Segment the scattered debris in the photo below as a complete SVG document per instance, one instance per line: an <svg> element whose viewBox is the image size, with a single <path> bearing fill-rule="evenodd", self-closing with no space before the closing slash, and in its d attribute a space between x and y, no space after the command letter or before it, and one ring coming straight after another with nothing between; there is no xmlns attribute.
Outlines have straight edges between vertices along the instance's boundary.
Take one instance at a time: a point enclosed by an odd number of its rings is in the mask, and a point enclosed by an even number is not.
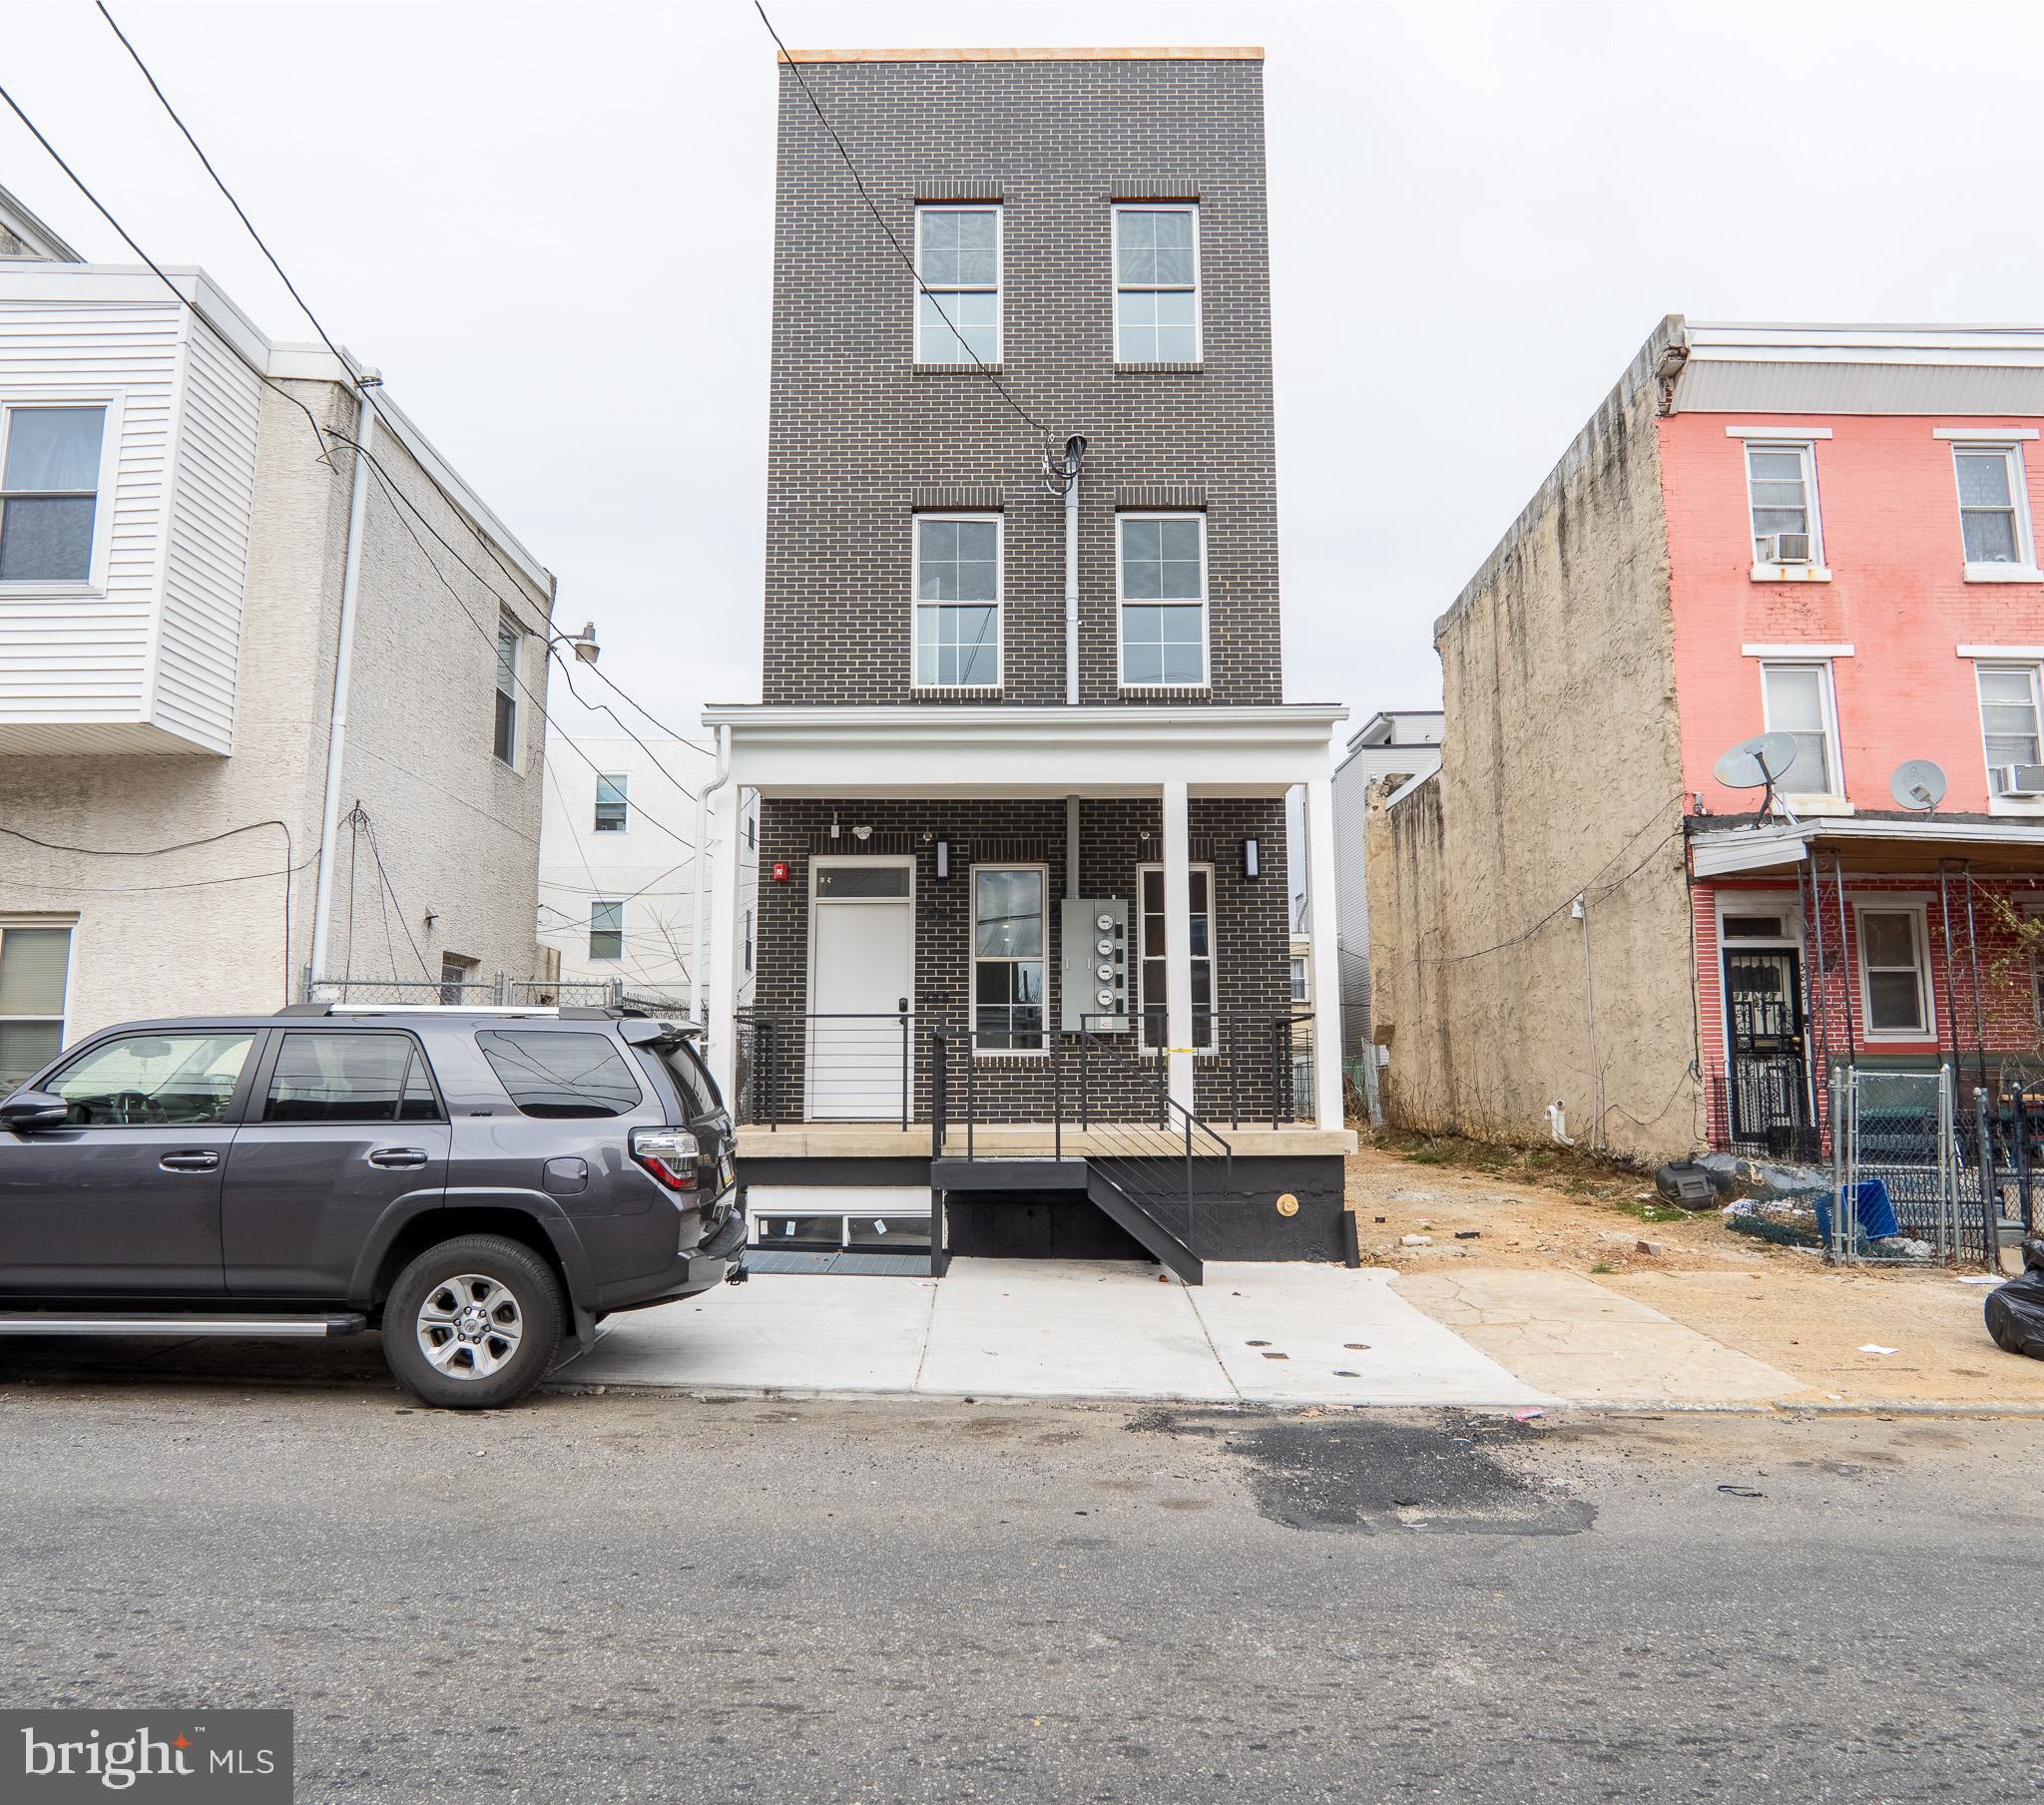
<svg viewBox="0 0 2044 1805"><path fill-rule="evenodd" d="M1645 1239L1638 1239L1635 1244L1635 1252L1651 1257L1660 1257L1668 1251L1666 1244Z"/></svg>
<svg viewBox="0 0 2044 1805"><path fill-rule="evenodd" d="M1249 1346L1259 1348L1266 1348L1272 1345L1270 1341L1266 1339L1250 1339L1245 1344Z"/></svg>
<svg viewBox="0 0 2044 1805"><path fill-rule="evenodd" d="M1877 1344L1870 1343L1861 1345L1858 1351L1868 1354L1882 1356L1890 1356L1899 1352L1899 1348Z"/></svg>
<svg viewBox="0 0 2044 1805"><path fill-rule="evenodd" d="M1731 1484L1720 1484L1717 1489L1720 1493L1743 1499L1764 1499L1767 1495L1759 1490L1746 1486Z"/></svg>
<svg viewBox="0 0 2044 1805"><path fill-rule="evenodd" d="M1345 1349L1351 1351L1368 1351L1370 1344L1354 1343L1343 1344Z"/></svg>
<svg viewBox="0 0 2044 1805"><path fill-rule="evenodd" d="M2024 1273L1989 1292L1984 1301L1984 1321L1997 1346L2010 1353L2044 1360L2044 1241L2032 1240L2023 1243Z"/></svg>
<svg viewBox="0 0 2044 1805"><path fill-rule="evenodd" d="M1400 1237L1400 1244L1404 1246L1413 1247L1427 1246L1432 1244L1432 1236L1424 1234L1413 1234L1409 1233Z"/></svg>
<svg viewBox="0 0 2044 1805"><path fill-rule="evenodd" d="M1261 1357L1269 1360L1281 1361L1288 1360L1288 1355L1282 1352L1266 1350Z"/></svg>
<svg viewBox="0 0 2044 1805"><path fill-rule="evenodd" d="M1525 1423L1545 1416L1544 1410L1538 1407L1530 1407L1513 1413L1513 1421L1520 1423Z"/></svg>
<svg viewBox="0 0 2044 1805"><path fill-rule="evenodd" d="M1481 1231L1473 1229L1455 1230L1455 1238L1459 1240L1472 1240L1481 1237Z"/></svg>
<svg viewBox="0 0 2044 1805"><path fill-rule="evenodd" d="M2005 1282L2000 1276L1980 1274L1958 1275L1956 1282L1969 1285L1997 1285Z"/></svg>
<svg viewBox="0 0 2044 1805"><path fill-rule="evenodd" d="M1333 1376L1351 1378L1360 1376L1357 1372L1347 1369L1333 1369Z"/></svg>

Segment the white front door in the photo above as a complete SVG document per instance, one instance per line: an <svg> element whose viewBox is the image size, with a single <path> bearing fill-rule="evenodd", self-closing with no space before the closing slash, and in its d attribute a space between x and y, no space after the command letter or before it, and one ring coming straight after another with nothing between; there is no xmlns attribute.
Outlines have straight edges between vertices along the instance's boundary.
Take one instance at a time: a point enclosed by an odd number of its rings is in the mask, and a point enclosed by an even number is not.
<svg viewBox="0 0 2044 1805"><path fill-rule="evenodd" d="M880 859L812 860L810 925L809 1022L805 1040L807 1117L816 1121L901 1120L905 1069L902 1009L913 993L912 861Z"/></svg>

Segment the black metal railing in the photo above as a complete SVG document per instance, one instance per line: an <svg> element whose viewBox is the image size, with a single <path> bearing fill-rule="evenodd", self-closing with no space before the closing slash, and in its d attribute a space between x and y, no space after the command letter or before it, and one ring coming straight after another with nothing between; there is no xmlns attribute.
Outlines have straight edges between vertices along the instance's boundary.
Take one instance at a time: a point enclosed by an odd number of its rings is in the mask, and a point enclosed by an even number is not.
<svg viewBox="0 0 2044 1805"><path fill-rule="evenodd" d="M1302 1090L1297 1081L1298 1063L1311 1055L1313 1015L1302 1007L1274 1013L1222 1012L1196 1007L1192 1014L1190 1048L1195 1060L1196 1097L1201 1113L1240 1130L1245 1121L1266 1119L1274 1128L1314 1117L1310 1080ZM1082 1031L1120 1045L1131 1044L1159 1065L1157 1087L1161 1095L1169 1042L1162 1006L1119 1017L1082 1016Z"/></svg>
<svg viewBox="0 0 2044 1805"><path fill-rule="evenodd" d="M737 1108L740 1125L773 1128L806 1121L893 1122L906 1130L915 1118L914 1016L905 997L892 1013L831 1012L781 1015L743 1010L737 1014Z"/></svg>

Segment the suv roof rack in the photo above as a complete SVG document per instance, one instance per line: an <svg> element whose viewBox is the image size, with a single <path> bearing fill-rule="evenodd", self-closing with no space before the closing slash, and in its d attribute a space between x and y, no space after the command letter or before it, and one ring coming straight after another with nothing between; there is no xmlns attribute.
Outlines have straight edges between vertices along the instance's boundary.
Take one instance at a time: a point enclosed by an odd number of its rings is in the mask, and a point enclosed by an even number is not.
<svg viewBox="0 0 2044 1805"><path fill-rule="evenodd" d="M436 1015L512 1018L550 1018L565 1021L659 1021L684 1037L705 1039L705 1029L683 1017L657 1017L641 1007L623 1006L567 1005L490 1005L320 1002L287 1004L274 1013L280 1017L314 1017L319 1018Z"/></svg>

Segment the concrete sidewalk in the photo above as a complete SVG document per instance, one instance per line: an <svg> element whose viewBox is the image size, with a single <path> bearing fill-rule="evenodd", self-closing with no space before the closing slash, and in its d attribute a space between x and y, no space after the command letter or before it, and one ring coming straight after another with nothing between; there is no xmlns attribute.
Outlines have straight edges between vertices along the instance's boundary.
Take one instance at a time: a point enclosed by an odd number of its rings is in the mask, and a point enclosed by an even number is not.
<svg viewBox="0 0 2044 1805"><path fill-rule="evenodd" d="M766 1274L699 1299L610 1318L595 1349L557 1369L553 1382L808 1394L892 1393L984 1397L1072 1397L1283 1404L1523 1406L1558 1402L1396 1294L1387 1271L1293 1264L1208 1263L1204 1287L1187 1287L1140 1263L959 1259L944 1279Z"/></svg>

